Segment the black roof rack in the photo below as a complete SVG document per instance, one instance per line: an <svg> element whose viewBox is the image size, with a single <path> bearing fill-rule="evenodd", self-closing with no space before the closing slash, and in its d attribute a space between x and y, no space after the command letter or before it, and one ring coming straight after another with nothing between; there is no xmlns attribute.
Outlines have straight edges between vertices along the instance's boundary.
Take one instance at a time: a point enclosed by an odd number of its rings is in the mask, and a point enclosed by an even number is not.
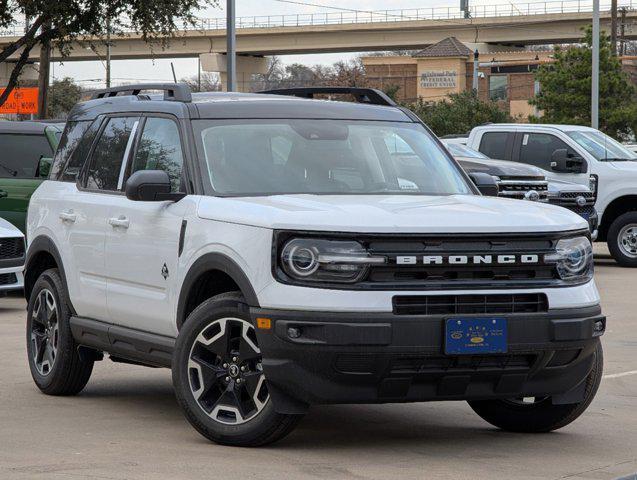
<svg viewBox="0 0 637 480"><path fill-rule="evenodd" d="M160 90L164 92L164 100L182 102L188 103L192 101L192 96L190 88L186 83L149 83L147 84L138 84L119 86L93 92L91 99L98 99L114 97L121 93L128 95L138 96L143 91Z"/></svg>
<svg viewBox="0 0 637 480"><path fill-rule="evenodd" d="M369 88L345 87L302 87L300 88L290 88L276 89L258 92L264 94L285 95L311 99L316 95L343 94L350 94L355 97L357 102L369 104L394 107L399 106L390 97L380 90Z"/></svg>

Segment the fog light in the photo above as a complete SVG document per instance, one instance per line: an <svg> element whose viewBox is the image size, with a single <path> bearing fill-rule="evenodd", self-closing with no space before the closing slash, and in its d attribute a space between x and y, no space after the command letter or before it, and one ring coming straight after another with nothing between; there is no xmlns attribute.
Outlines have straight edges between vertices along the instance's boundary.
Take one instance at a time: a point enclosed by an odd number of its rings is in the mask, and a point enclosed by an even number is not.
<svg viewBox="0 0 637 480"><path fill-rule="evenodd" d="M605 328L604 324L605 323L601 320L594 322L594 332L597 333L603 332Z"/></svg>
<svg viewBox="0 0 637 480"><path fill-rule="evenodd" d="M302 331L298 328L293 327L289 327L287 331L288 337L294 339L298 339L301 335Z"/></svg>

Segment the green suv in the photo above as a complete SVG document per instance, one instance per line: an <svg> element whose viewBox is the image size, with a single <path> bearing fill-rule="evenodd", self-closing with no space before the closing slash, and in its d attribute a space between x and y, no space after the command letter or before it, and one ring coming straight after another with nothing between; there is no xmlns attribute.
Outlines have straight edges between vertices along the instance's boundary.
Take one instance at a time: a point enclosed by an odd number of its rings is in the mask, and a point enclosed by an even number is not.
<svg viewBox="0 0 637 480"><path fill-rule="evenodd" d="M64 127L64 123L26 122L0 121L0 188L0 217L5 219L17 227L24 233L28 204L32 194L44 179L48 177L53 155L56 149Z"/></svg>

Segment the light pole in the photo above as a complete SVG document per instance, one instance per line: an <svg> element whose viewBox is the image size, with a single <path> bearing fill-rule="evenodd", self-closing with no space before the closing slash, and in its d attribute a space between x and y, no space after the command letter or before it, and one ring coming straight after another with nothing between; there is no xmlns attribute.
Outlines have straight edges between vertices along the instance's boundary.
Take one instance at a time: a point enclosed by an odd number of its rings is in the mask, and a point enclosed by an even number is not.
<svg viewBox="0 0 637 480"><path fill-rule="evenodd" d="M227 0L227 92L236 91L236 17L235 0Z"/></svg>
<svg viewBox="0 0 637 480"><path fill-rule="evenodd" d="M599 0L593 0L593 14L592 37L592 72L591 95L591 124L592 128L598 129L599 125L599 54L600 48L599 44L600 24L600 4Z"/></svg>

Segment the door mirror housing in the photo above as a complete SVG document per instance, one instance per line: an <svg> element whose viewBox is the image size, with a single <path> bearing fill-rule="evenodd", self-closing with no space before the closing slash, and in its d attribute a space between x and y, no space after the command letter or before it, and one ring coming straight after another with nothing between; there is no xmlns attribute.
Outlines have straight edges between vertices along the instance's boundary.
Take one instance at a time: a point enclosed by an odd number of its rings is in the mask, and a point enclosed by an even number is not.
<svg viewBox="0 0 637 480"><path fill-rule="evenodd" d="M37 169L37 173L36 177L43 179L48 179L53 162L53 158L41 156L39 159Z"/></svg>
<svg viewBox="0 0 637 480"><path fill-rule="evenodd" d="M162 170L141 170L132 174L126 182L125 189L126 196L129 200L138 201L154 202L161 201L178 201L185 197L186 193L179 193L171 192L171 183L168 174Z"/></svg>
<svg viewBox="0 0 637 480"><path fill-rule="evenodd" d="M582 157L569 154L567 149L556 149L551 156L551 169L554 171L564 173L586 173L586 165L585 161Z"/></svg>
<svg viewBox="0 0 637 480"><path fill-rule="evenodd" d="M499 192L499 187L493 176L486 173L478 172L469 173L469 176L478 189L483 195L488 196L498 196Z"/></svg>

